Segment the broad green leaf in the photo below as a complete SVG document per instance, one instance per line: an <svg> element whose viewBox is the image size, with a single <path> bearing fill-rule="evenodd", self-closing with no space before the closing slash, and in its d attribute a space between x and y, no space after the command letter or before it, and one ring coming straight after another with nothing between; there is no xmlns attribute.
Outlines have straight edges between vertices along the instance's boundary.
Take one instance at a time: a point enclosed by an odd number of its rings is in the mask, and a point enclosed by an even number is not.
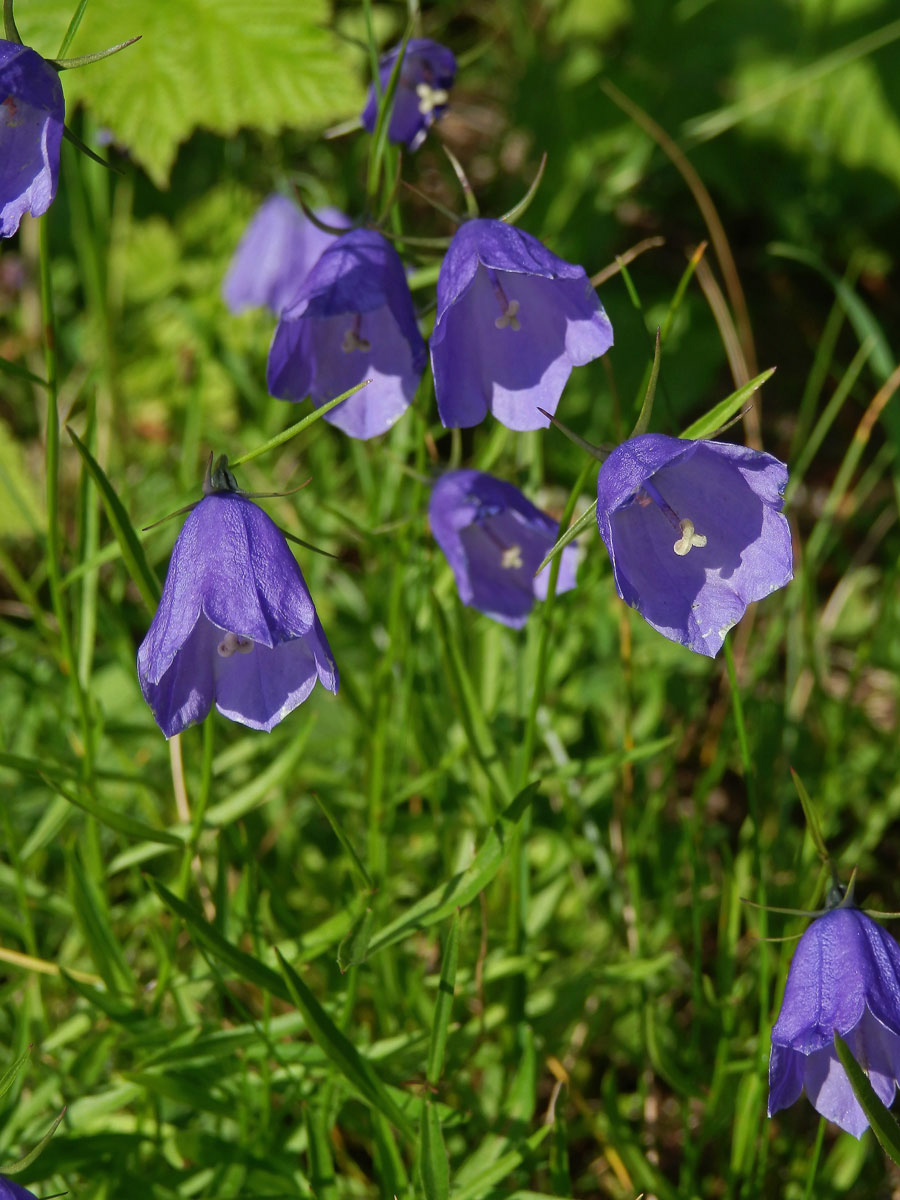
<svg viewBox="0 0 900 1200"><path fill-rule="evenodd" d="M686 439L699 439L711 437L736 414L755 391L775 373L774 367L761 373L720 402L684 430L679 437Z"/></svg>
<svg viewBox="0 0 900 1200"><path fill-rule="evenodd" d="M161 593L159 583L146 558L144 550L125 509L104 471L85 445L72 430L68 429L69 434L85 465L100 493L108 518L121 548L123 558L130 575L147 607L152 611L157 607Z"/></svg>
<svg viewBox="0 0 900 1200"><path fill-rule="evenodd" d="M334 1023L307 986L286 960L276 949L291 998L302 1013L310 1036L349 1083L371 1106L383 1115L411 1141L414 1136L414 1130L408 1117L398 1107L389 1094L385 1085L370 1062L361 1056L354 1046Z"/></svg>
<svg viewBox="0 0 900 1200"><path fill-rule="evenodd" d="M855 1058L848 1044L839 1034L834 1032L834 1044L837 1055L847 1075L855 1095L860 1104L881 1147L894 1163L900 1165L900 1127L877 1095L862 1068Z"/></svg>
<svg viewBox="0 0 900 1200"><path fill-rule="evenodd" d="M539 784L533 783L520 792L493 824L470 866L457 874L416 902L372 939L369 946L369 956L381 949L403 939L411 932L427 928L439 922L473 900L492 880L509 852L511 836L536 796Z"/></svg>
<svg viewBox="0 0 900 1200"><path fill-rule="evenodd" d="M65 74L63 82L69 113L80 100L147 171L157 186L165 187L180 144L199 127L230 136L244 126L275 134L287 128L315 132L360 110L364 98L360 80L362 55L331 32L331 5L322 0L168 0L91 0L68 52L72 56L92 52L141 34L141 41L106 60ZM72 15L73 0L41 0L41 4L23 5L17 15L23 40L48 56L55 53Z"/></svg>

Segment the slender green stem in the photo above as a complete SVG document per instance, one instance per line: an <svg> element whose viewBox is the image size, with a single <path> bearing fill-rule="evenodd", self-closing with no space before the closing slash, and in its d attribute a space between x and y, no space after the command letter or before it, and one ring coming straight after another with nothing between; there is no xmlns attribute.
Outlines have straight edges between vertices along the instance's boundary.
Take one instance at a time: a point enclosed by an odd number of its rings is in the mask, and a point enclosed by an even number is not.
<svg viewBox="0 0 900 1200"><path fill-rule="evenodd" d="M342 402L366 386L371 380L365 380L344 393L320 406L301 420L259 446L235 459L229 461L229 466L234 467L244 464L285 443L305 430Z"/></svg>

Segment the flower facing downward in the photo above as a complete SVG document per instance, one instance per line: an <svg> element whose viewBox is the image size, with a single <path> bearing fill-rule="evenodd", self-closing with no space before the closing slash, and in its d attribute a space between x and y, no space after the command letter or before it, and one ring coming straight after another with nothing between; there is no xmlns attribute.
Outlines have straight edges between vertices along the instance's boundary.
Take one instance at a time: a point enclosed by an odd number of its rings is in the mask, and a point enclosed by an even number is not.
<svg viewBox="0 0 900 1200"><path fill-rule="evenodd" d="M499 220L475 219L465 222L456 233L441 266L437 287L437 315L430 346L436 397L441 421L450 428L477 425L490 410L498 420L514 430L532 430L549 425L539 407L553 414L573 366L583 365L605 353L613 343L612 327L583 268L560 259L534 237Z"/></svg>
<svg viewBox="0 0 900 1200"><path fill-rule="evenodd" d="M57 70L32 49L14 42L0 40L0 236L9 237L16 233L23 215L28 212L37 217L47 211L56 193L64 115L64 98Z"/></svg>
<svg viewBox="0 0 900 1200"><path fill-rule="evenodd" d="M293 299L312 267L335 236L320 229L308 219L297 205L285 196L273 194L264 201L252 219L232 259L223 286L223 298L233 314L252 307L267 306L277 317ZM314 214L325 224L337 227L350 227L346 215L333 208L322 208Z"/></svg>
<svg viewBox="0 0 900 1200"><path fill-rule="evenodd" d="M528 501L515 486L476 470L457 470L442 476L434 486L429 506L429 517L433 535L452 569L462 602L513 628L523 627L535 600L546 598L550 568L549 564L536 577L534 573L558 536L558 524ZM577 564L577 549L573 543L562 551L556 590L559 594L574 587Z"/></svg>
<svg viewBox="0 0 900 1200"><path fill-rule="evenodd" d="M855 907L837 907L813 921L800 940L791 963L781 1010L771 1034L768 1111L770 1115L793 1104L804 1090L816 1111L859 1139L869 1124L834 1049L834 1032L844 1038L885 1106L891 1105L900 1073L900 946L880 925Z"/></svg>
<svg viewBox="0 0 900 1200"><path fill-rule="evenodd" d="M269 731L308 696L318 679L331 692L337 692L338 672L303 576L280 530L262 510L238 492L214 492L205 496L189 515L175 545L159 608L137 655L138 673L142 692L166 738L205 718L214 702L224 716L253 728Z"/></svg>
<svg viewBox="0 0 900 1200"><path fill-rule="evenodd" d="M785 585L792 577L791 534L781 509L788 468L773 456L736 445L644 434L621 444L604 461L599 471L597 516L600 533L608 550L618 594L664 636L704 655L715 656L728 630L741 618L748 604Z"/></svg>
<svg viewBox="0 0 900 1200"><path fill-rule="evenodd" d="M422 144L431 125L444 114L456 73L456 59L449 49L429 39L412 39L408 41L400 69L387 135L391 142L405 145L413 152ZM382 94L387 88L401 47L397 46L380 58L379 65L379 81ZM375 131L378 113L378 97L372 84L361 119L362 125L370 134Z"/></svg>
<svg viewBox="0 0 900 1200"><path fill-rule="evenodd" d="M324 418L353 437L364 439L386 432L410 405L425 364L425 345L417 326L412 300L400 258L387 241L374 230L356 229L333 240L322 254L279 321L268 358L267 379L271 395L299 402L309 394L317 407L367 379L373 382L328 413Z"/></svg>

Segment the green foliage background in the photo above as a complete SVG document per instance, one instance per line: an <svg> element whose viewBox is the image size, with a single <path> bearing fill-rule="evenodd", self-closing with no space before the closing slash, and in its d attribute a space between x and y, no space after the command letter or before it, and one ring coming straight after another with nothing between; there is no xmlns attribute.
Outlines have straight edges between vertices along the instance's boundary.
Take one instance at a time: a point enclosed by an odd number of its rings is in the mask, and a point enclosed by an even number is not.
<svg viewBox="0 0 900 1200"><path fill-rule="evenodd" d="M491 423L457 438L438 425L429 382L386 440L354 444L323 423L238 472L247 490L286 490L311 475L305 491L263 504L280 524L338 557L297 552L342 674L337 700L319 689L268 737L213 717L181 738L184 780L139 693L133 655L151 619L90 476L63 430L59 508L67 652L50 591L45 465L47 392L21 373L44 377L36 222L0 250L0 479L5 517L0 547L0 1040L15 1071L0 1099L0 1159L12 1164L39 1143L65 1104L60 1128L16 1178L42 1197L64 1190L84 1200L317 1196L554 1197L891 1197L898 1178L869 1133L859 1143L820 1122L805 1100L770 1121L765 1115L768 1036L793 944L760 942L759 934L799 934L803 920L750 911L740 898L804 908L822 901L822 878L788 768L804 780L845 879L854 865L866 905L897 910L900 418L896 397L862 420L897 363L900 98L900 26L894 5L862 0L520 0L479 5L445 2L423 8L422 27L460 55L459 83L438 134L466 167L486 216L500 214L524 194L546 149L547 173L522 225L593 274L645 237L665 238L599 289L617 333L613 352L573 374L559 416L595 443L627 436L643 392L656 325L664 323L690 254L709 231L671 160L602 90L610 80L676 138L714 198L747 296L759 367L779 366L755 402L765 448L790 463L796 581L754 609L733 636L739 709L724 668L666 642L618 602L600 539L584 536L579 585L517 635L459 605L449 571L427 533L424 475L454 460L495 470L559 517L584 459L556 433L514 435ZM101 463L136 531L195 498L207 452L246 452L305 413L265 395L268 314L228 315L220 282L247 221L268 191L298 183L310 200L363 214L367 138L320 136L359 111L368 77L364 8L282 0L89 0L70 54L143 35L121 55L63 76L70 122L90 145L106 130L122 175L111 175L65 146L60 192L48 217L60 371L60 413ZM654 429L675 434L734 389L721 332L696 277L675 309L664 347ZM67 0L20 1L15 15L26 43L55 54L73 13ZM434 135L402 170L419 191L461 210L455 179ZM415 193L402 190L396 216L407 234L447 235L450 225ZM163 579L177 526L140 534L151 572ZM407 7L384 3L370 13L380 46L402 36ZM410 250L426 323L436 257ZM546 682L536 693L544 631L551 647ZM529 711L536 695L536 743L528 754Z"/></svg>

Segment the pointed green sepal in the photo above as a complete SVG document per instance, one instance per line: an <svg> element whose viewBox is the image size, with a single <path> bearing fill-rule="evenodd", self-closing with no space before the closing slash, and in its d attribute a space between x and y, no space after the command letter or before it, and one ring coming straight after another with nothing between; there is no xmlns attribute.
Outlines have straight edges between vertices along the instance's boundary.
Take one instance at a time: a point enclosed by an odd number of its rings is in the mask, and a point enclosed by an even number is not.
<svg viewBox="0 0 900 1200"><path fill-rule="evenodd" d="M546 410L538 406L538 410L571 441L600 462L604 461L608 457L609 451L595 445L582 438Z"/></svg>
<svg viewBox="0 0 900 1200"><path fill-rule="evenodd" d="M525 196L515 205L500 217L503 222L511 224L523 215L532 202L543 177L547 160L547 154L543 153L535 176Z"/></svg>
<svg viewBox="0 0 900 1200"><path fill-rule="evenodd" d="M102 60L141 40L141 34L136 36L114 46L98 52L70 58L58 58L46 60L50 65L61 71L77 68Z"/></svg>

